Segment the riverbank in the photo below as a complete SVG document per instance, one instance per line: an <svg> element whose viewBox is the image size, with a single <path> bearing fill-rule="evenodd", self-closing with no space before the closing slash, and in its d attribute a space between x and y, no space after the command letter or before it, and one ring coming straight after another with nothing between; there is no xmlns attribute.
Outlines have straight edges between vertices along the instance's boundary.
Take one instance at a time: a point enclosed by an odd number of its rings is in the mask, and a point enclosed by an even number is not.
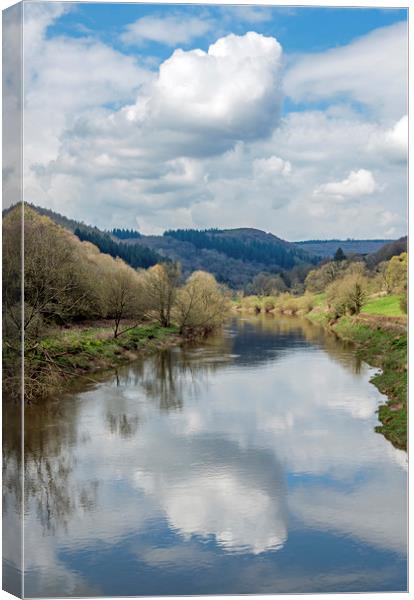
<svg viewBox="0 0 414 600"><path fill-rule="evenodd" d="M139 357L183 343L187 338L179 334L177 326L163 327L155 323L147 323L131 328L114 339L112 324L101 321L98 323L55 330L47 337L38 342L34 347L26 351L25 360L25 398L29 403L58 391L63 391L76 378L93 381L92 374L106 371L127 363Z"/></svg>
<svg viewBox="0 0 414 600"><path fill-rule="evenodd" d="M353 344L359 357L372 366L377 367L382 370L370 380L387 398L387 402L379 407L378 415L381 425L376 426L376 431L382 434L395 446L401 449L407 450L407 320L405 316L392 316L372 313L372 299L367 304L370 310L353 317L345 316L333 320L327 308L324 294L306 295L299 297L267 298L250 297L234 303L234 310L240 312L280 314L301 316L331 331L340 339Z"/></svg>
<svg viewBox="0 0 414 600"><path fill-rule="evenodd" d="M397 447L406 450L407 446L407 333L400 322L393 323L391 319L366 319L362 317L342 317L329 327L339 338L353 343L359 356L370 365L380 368L381 372L375 375L370 381L387 397L387 402L379 407L378 415L381 425L376 427L376 431L382 434Z"/></svg>

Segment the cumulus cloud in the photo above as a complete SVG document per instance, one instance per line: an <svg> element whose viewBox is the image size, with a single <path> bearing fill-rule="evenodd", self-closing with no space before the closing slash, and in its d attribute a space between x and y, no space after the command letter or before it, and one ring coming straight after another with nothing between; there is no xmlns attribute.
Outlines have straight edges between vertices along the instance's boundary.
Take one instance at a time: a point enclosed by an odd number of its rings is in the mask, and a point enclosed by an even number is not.
<svg viewBox="0 0 414 600"><path fill-rule="evenodd" d="M336 197L340 199L358 197L373 194L378 187L373 175L371 172L365 169L360 169L357 171L351 171L347 177L341 181L322 184L315 189L313 193L315 195L328 195Z"/></svg>
<svg viewBox="0 0 414 600"><path fill-rule="evenodd" d="M168 227L255 226L292 240L326 235L371 237L374 221L378 237L392 230L401 235L405 229L405 208L406 192L404 135L407 117L379 115L375 107L363 112L331 95L327 109L291 111L280 118L283 80L283 54L276 39L256 33L223 36L205 51L176 49L155 73L140 68L136 56L129 56L89 37L68 38L46 35L47 28L57 17L54 13L28 13L33 50L27 60L25 131L25 198L103 227L126 226L138 222L144 233L159 233ZM355 155L378 182L373 203L362 202L364 196L348 195L355 188L365 193L372 181L345 183L355 168ZM317 56L317 64L338 51L339 57L354 53L348 64L356 64L355 43L370 49L376 39L381 57L384 29L343 47ZM308 83L300 83L301 56L288 67L286 89L304 91ZM341 185L343 194L311 193L329 184ZM394 89L403 90L405 81L396 75ZM340 203L342 197L353 198L353 203ZM398 199L390 210L390 197ZM373 89L373 97L385 95ZM354 97L358 101L358 89L356 85ZM308 91L315 89L311 80Z"/></svg>
<svg viewBox="0 0 414 600"><path fill-rule="evenodd" d="M209 20L195 17L184 17L181 15L167 15L160 17L149 15L139 19L132 23L126 26L125 30L121 35L121 41L128 45L135 46L139 46L146 42L156 42L170 46L174 46L177 44L186 44L193 40L207 33L211 29L212 24Z"/></svg>
<svg viewBox="0 0 414 600"><path fill-rule="evenodd" d="M407 23L401 22L393 25L375 30L345 46L329 50L325 52L297 57L293 62L286 75L284 88L289 96L296 101L309 102L327 99L334 99L341 95L368 106L378 115L389 119L398 118L407 111L407 80L408 38Z"/></svg>
<svg viewBox="0 0 414 600"><path fill-rule="evenodd" d="M209 147L209 142L221 152L231 146L238 140L253 139L270 133L278 118L281 103L280 74L282 50L280 44L273 38L250 32L243 36L228 35L210 46L207 53L199 49L189 51L175 50L171 57L160 65L158 77L149 90L148 95L141 96L134 107L129 107L127 115L130 120L155 127L161 127L203 137L203 145Z"/></svg>

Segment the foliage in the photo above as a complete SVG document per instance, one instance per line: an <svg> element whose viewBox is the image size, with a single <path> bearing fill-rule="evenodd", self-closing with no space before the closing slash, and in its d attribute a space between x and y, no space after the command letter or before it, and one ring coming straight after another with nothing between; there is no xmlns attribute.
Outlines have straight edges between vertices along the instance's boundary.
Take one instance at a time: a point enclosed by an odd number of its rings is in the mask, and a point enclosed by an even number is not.
<svg viewBox="0 0 414 600"><path fill-rule="evenodd" d="M106 327L73 328L69 330L51 331L49 336L39 340L38 344L26 353L25 376L25 397L28 402L37 400L65 387L75 377L90 377L91 373L112 368L134 358L137 352L149 352L175 342L178 331L176 327L164 328L154 324L148 324L130 328L121 335L114 339L112 330Z"/></svg>
<svg viewBox="0 0 414 600"><path fill-rule="evenodd" d="M367 297L367 280L361 275L357 273L349 273L342 278L330 284L326 290L328 305L333 308L336 316L341 316L347 314L359 314L364 303Z"/></svg>
<svg viewBox="0 0 414 600"><path fill-rule="evenodd" d="M330 261L320 266L319 268L311 270L308 274L305 280L305 286L307 291L315 293L320 293L325 291L326 287L341 276L346 266L344 262Z"/></svg>
<svg viewBox="0 0 414 600"><path fill-rule="evenodd" d="M102 252L110 255L114 258L118 257L134 268L147 268L154 265L161 260L160 255L148 248L139 244L128 244L124 242L118 242L112 239L110 235L102 232L97 229L77 227L74 232L77 237L82 241L87 241L95 245Z"/></svg>
<svg viewBox="0 0 414 600"><path fill-rule="evenodd" d="M386 263L381 264L383 274L384 284L386 288L385 292L389 293L393 292L398 293L404 293L407 289L407 281L408 259L408 255L406 251L397 256L394 256Z"/></svg>
<svg viewBox="0 0 414 600"><path fill-rule="evenodd" d="M30 208L25 207L24 214L24 278L25 310L23 327L26 336L36 335L37 325L41 321L63 323L76 317L92 316L95 311L93 294L91 293L86 256L87 252L79 241L74 235L58 226L45 217L40 216ZM6 222L6 236L12 235L7 230Z"/></svg>
<svg viewBox="0 0 414 600"><path fill-rule="evenodd" d="M141 235L138 231L130 229L122 229L116 228L111 231L113 236L117 238L122 240L131 239L138 239L142 236Z"/></svg>
<svg viewBox="0 0 414 600"><path fill-rule="evenodd" d="M215 250L232 258L257 262L264 265L270 265L285 269L291 268L299 262L315 262L315 258L291 244L286 243L272 235L263 233L260 239L253 234L237 237L229 232L218 230L206 230L202 231L190 229L167 230L163 235L183 241L189 242L199 249L208 249Z"/></svg>
<svg viewBox="0 0 414 600"><path fill-rule="evenodd" d="M114 337L116 338L126 330L120 331L120 326L121 320L126 318L133 319L137 322L142 318L145 312L145 301L143 295L144 288L143 283L143 278L137 274L138 273L119 259L114 259L106 270L102 272L103 278L103 298L106 316L113 319L114 323Z"/></svg>
<svg viewBox="0 0 414 600"><path fill-rule="evenodd" d="M148 270L144 276L144 293L146 298L148 315L157 319L161 326L170 327L172 320L172 310L176 300L177 292L181 274L179 263L165 263L163 264L158 264Z"/></svg>
<svg viewBox="0 0 414 600"><path fill-rule="evenodd" d="M385 244L376 251L368 255L366 259L367 266L371 269L382 262L390 260L393 256L397 256L404 252L407 252L407 236L406 236L399 239Z"/></svg>
<svg viewBox="0 0 414 600"><path fill-rule="evenodd" d="M286 291L287 287L283 279L279 274L273 275L268 273L262 272L255 276L252 281L246 288L246 293L261 296L267 296L276 295L281 292Z"/></svg>
<svg viewBox="0 0 414 600"><path fill-rule="evenodd" d="M334 257L334 261L341 261L346 260L346 256L341 247L338 247L338 248L335 253Z"/></svg>
<svg viewBox="0 0 414 600"><path fill-rule="evenodd" d="M96 360L102 365L111 366L118 363L114 356L139 346L139 337L146 327L142 322L150 317L158 320L157 332L161 328L171 332L177 319L182 332L207 332L220 325L227 314L228 306L227 294L211 274L196 272L180 287L180 269L178 264L169 262L155 265L147 271L136 271L119 258L103 253L89 241L82 241L76 236L26 205L24 209L25 261L24 265L25 285L24 322L21 321L21 264L20 245L23 222L21 207L8 212L3 221L3 249L8 261L4 268L5 310L7 327L14 335L5 335L3 355L7 394L18 399L21 378L19 363L22 330L25 330L25 395L29 401L59 387L61 380L73 376L77 369L89 370L89 362ZM104 339L99 336L91 339L83 335L70 338L69 332L64 339L70 340L69 347L59 346L62 339L58 327L73 330L77 322L97 319L105 323L112 319L112 339L108 335L110 328L106 325Z"/></svg>
<svg viewBox="0 0 414 600"><path fill-rule="evenodd" d="M254 229L241 229L227 230L209 229L204 232L224 247L220 249L209 243L206 248L168 235L160 236L140 236L136 231L131 238L131 230L115 230L121 237L101 231L84 223L70 219L53 211L39 207L33 207L39 214L46 215L58 224L72 232L77 231L83 240L88 240L95 244L102 252L109 253L114 257L118 256L135 268L141 267L146 268L160 262L180 262L184 276L187 277L196 270L203 270L213 273L219 283L224 283L233 289L243 289L259 272L279 273L287 286L298 284L302 284L310 267L319 262L319 258L311 255L294 244L282 240L273 235ZM242 252L241 258L235 258L224 252L227 240L232 247L236 245L248 249L258 243L274 248L276 253L290 253L294 258L294 267L285 267L271 259L266 264L259 262L254 255L250 261ZM140 247L148 257L148 249L155 254L150 261L142 260ZM270 257L271 253L266 252L266 256ZM120 243L124 246L113 246Z"/></svg>
<svg viewBox="0 0 414 600"><path fill-rule="evenodd" d="M227 295L222 288L217 283L213 275L205 272L197 271L192 274L187 280L185 284L178 292L176 304L174 311L176 320L182 333L188 331L200 331L204 334L215 329L221 325L226 317L229 309L229 300Z"/></svg>

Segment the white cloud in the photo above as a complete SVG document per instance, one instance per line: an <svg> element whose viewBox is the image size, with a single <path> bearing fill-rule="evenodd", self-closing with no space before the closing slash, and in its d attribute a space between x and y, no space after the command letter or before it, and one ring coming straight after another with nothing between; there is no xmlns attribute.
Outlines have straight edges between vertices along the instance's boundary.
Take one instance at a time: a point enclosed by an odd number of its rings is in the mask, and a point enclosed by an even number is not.
<svg viewBox="0 0 414 600"><path fill-rule="evenodd" d="M327 195L337 197L338 199L358 197L372 194L379 188L372 173L365 169L360 169L357 171L351 171L345 179L337 182L331 182L320 185L314 190L313 195Z"/></svg>
<svg viewBox="0 0 414 600"><path fill-rule="evenodd" d="M270 20L272 17L271 7L247 5L233 5L229 7L221 7L221 13L234 23L235 18L248 23L261 23Z"/></svg>
<svg viewBox="0 0 414 600"><path fill-rule="evenodd" d="M170 46L174 46L178 44L186 44L193 40L207 33L211 29L212 24L209 20L195 17L188 17L169 15L158 17L152 15L148 15L137 20L127 26L121 36L121 41L128 45L139 46L148 41L161 43Z"/></svg>
<svg viewBox="0 0 414 600"><path fill-rule="evenodd" d="M176 50L154 74L141 69L135 59L90 38L46 37L44 32L55 16L50 14L48 23L42 14L42 26L32 25L33 50L27 64L25 187L27 199L102 227L127 226L136 221L145 233L158 233L169 227L252 226L271 231L289 240L330 235L372 237L372 223L376 224L375 236L386 236L390 230L401 236L405 229L406 175L404 144L406 117L377 117L365 110L364 114L343 103L331 103L327 109L290 112L280 121L282 75L282 50L277 40L252 32L244 36L227 35L211 45L207 52ZM345 175L356 171L355 155L365 171L376 177L375 202L362 202L373 181L359 174L348 183ZM341 195L321 194L324 185L341 186ZM391 196L394 200L392 225L386 219ZM397 78L395 88L403 88L405 83ZM372 36L366 36L365 44L371 48ZM287 72L288 80L301 62ZM352 202L340 203L342 197L353 198ZM323 65L326 53L319 55ZM347 47L350 53L356 41Z"/></svg>
<svg viewBox="0 0 414 600"><path fill-rule="evenodd" d="M407 111L407 75L408 45L407 24L403 22L375 30L343 47L331 49L325 52L297 57L287 72L284 87L287 94L296 101L307 102L330 99L343 95L349 99L367 105L378 115L389 119L398 118Z"/></svg>
<svg viewBox="0 0 414 600"><path fill-rule="evenodd" d="M123 103L134 98L140 85L150 77L146 71L139 67L135 59L120 53L108 46L91 38L70 38L62 37L46 38L46 30L62 13L61 5L53 3L27 4L24 11L25 27L24 45L25 103L24 135L26 180L29 185L39 184L31 171L31 167L36 164L45 164L56 158L65 135L65 130L78 118L87 111L96 111L99 107L108 103Z"/></svg>
<svg viewBox="0 0 414 600"><path fill-rule="evenodd" d="M207 53L199 49L190 51L175 50L171 57L160 65L158 77L149 90L148 95L139 97L136 105L128 110L128 119L153 127L179 131L181 136L187 133L210 152L220 152L232 146L236 140L257 138L271 132L278 119L281 99L280 85L281 47L277 40L250 31L245 36L228 35L210 46Z"/></svg>
<svg viewBox="0 0 414 600"><path fill-rule="evenodd" d="M404 161L407 159L408 149L408 116L405 115L395 123L391 128L381 131L375 131L368 141L368 150L372 152L382 153L389 157L398 161Z"/></svg>
<svg viewBox="0 0 414 600"><path fill-rule="evenodd" d="M289 175L292 169L290 162L276 156L272 156L268 158L255 159L253 163L253 168L255 176L259 177L262 176L273 176L279 174L285 176Z"/></svg>

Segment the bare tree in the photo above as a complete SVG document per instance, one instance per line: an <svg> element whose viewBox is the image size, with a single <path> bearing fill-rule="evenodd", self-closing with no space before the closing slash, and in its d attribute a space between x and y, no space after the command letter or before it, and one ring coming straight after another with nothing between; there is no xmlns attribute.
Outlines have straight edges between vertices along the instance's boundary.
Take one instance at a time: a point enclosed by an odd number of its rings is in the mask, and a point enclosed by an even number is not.
<svg viewBox="0 0 414 600"><path fill-rule="evenodd" d="M172 310L176 299L178 286L180 277L180 268L178 263L165 263L163 264L158 264L152 267L145 273L144 280L144 292L148 309L148 314L155 317L163 327L171 327Z"/></svg>
<svg viewBox="0 0 414 600"><path fill-rule="evenodd" d="M199 331L205 333L214 329L221 325L228 314L230 305L228 295L222 286L217 283L213 275L200 271L196 271L188 279L186 283L180 290L177 297L176 307L174 312L181 332L192 330Z"/></svg>

